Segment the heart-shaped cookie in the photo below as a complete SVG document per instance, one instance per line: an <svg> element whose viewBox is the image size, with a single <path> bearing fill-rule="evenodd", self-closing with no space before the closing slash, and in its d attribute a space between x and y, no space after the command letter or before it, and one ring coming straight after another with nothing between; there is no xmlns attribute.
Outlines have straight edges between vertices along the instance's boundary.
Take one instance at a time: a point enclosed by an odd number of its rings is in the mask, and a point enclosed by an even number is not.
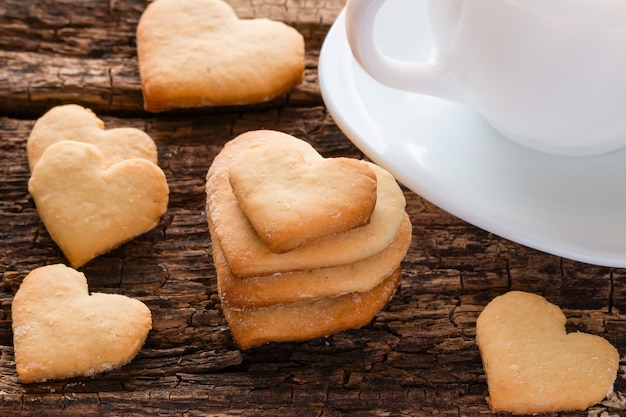
<svg viewBox="0 0 626 417"><path fill-rule="evenodd" d="M139 351L144 343L152 324L150 309L140 301L120 295L96 293L89 295L87 281L83 274L64 265L58 264L35 269L24 279L12 302L12 321L16 369L21 380L26 383L79 376L87 376L117 368L129 362Z"/></svg>
<svg viewBox="0 0 626 417"><path fill-rule="evenodd" d="M137 29L138 60L146 110L155 112L176 108L244 104L256 103L270 100L284 93L303 80L304 64L304 41L302 35L286 24L266 19L239 19L229 5L221 0L156 0L149 5L141 17Z"/></svg>
<svg viewBox="0 0 626 417"><path fill-rule="evenodd" d="M101 152L95 146L75 141L62 141L48 147L33 170L29 183L29 190L35 201L39 215L53 239L60 247L73 267L81 266L90 260L155 227L161 216L167 209L169 191L165 175L158 166L144 159L127 159L107 167Z"/></svg>
<svg viewBox="0 0 626 417"><path fill-rule="evenodd" d="M109 166L124 159L137 158L145 159L156 164L158 157L156 145L149 135L137 128L118 128L106 130L103 122L90 110L77 105L70 104L52 108L38 119L31 132L27 144L27 153L31 173L46 148L55 143L65 140L71 140L93 144L102 152L105 164Z"/></svg>
<svg viewBox="0 0 626 417"><path fill-rule="evenodd" d="M476 335L487 379L489 391L489 403L492 410L522 414L575 410L583 410L605 398L612 391L619 364L619 354L609 342L601 337L579 332L566 333L566 319L559 307L550 303L540 296L520 291L512 291L492 300L481 313L476 324Z"/></svg>
<svg viewBox="0 0 626 417"><path fill-rule="evenodd" d="M368 223L376 203L377 181L375 173L365 162L348 158L307 158L294 147L278 142L266 142L246 149L235 157L229 170L230 184L242 210L262 240L272 252L283 253L318 239L359 227Z"/></svg>

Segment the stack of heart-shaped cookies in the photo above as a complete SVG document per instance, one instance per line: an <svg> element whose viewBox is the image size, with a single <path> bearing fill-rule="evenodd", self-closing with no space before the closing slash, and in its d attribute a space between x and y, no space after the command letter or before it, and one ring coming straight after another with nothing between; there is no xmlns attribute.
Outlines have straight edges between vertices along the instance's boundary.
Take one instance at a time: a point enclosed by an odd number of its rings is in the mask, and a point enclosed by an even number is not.
<svg viewBox="0 0 626 417"><path fill-rule="evenodd" d="M251 131L243 134L228 142L214 160L207 174L207 212L222 309L236 343L244 349L270 342L307 340L366 325L392 297L401 281L400 264L409 247L412 231L403 193L392 175L372 163L349 158L324 158L307 143L292 136L277 131Z"/></svg>
<svg viewBox="0 0 626 417"><path fill-rule="evenodd" d="M91 110L75 105L65 105L53 108L41 117L34 126L28 139L27 148L31 177L29 181L29 191L33 197L39 214L51 237L59 246L72 266L77 268L99 255L109 251L155 227L168 206L169 190L165 175L157 164L157 149L153 140L143 131L133 128L104 129L104 124Z"/></svg>

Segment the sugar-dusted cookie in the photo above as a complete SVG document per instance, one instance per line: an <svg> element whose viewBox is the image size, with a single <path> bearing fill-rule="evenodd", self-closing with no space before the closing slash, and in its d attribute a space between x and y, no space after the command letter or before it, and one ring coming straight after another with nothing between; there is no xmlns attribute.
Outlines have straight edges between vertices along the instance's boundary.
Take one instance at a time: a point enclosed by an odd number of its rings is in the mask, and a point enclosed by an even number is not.
<svg viewBox="0 0 626 417"><path fill-rule="evenodd" d="M332 267L349 264L366 259L384 250L393 242L404 219L405 199L402 191L392 175L385 170L373 164L367 163L377 176L377 193L376 204L368 224L364 226L316 240L308 244L284 253L272 253L259 237L240 207L229 180L229 170L234 157L252 145L268 142L279 142L292 147L311 158L320 158L317 153L308 143L281 132L263 130L247 132L228 142L214 160L207 174L207 213L214 240L218 240L233 273L238 277L250 277L271 275L276 272L284 272Z"/></svg>
<svg viewBox="0 0 626 417"><path fill-rule="evenodd" d="M52 238L59 246L73 267L81 266L90 260L155 227L167 208L169 191L165 175L156 164L140 158L127 159L107 166L102 154L96 146L76 141L61 141L48 147L34 167L29 183L29 190L34 199L39 214Z"/></svg>
<svg viewBox="0 0 626 417"><path fill-rule="evenodd" d="M353 264L336 267L273 274L268 276L248 278L239 278L230 273L221 275L218 280L219 291L221 298L222 306L230 308L243 308L266 307L277 304L287 304L300 301L343 295L348 293L369 291L378 285L394 271L399 266L407 251L411 240L411 223L407 215L399 230L395 240L387 249L367 259ZM214 245L213 257L216 264L222 264L226 262L219 245Z"/></svg>
<svg viewBox="0 0 626 417"><path fill-rule="evenodd" d="M37 120L29 136L27 144L27 151L30 169L32 170L47 147L60 141L71 140L88 143L96 146L103 155L105 165L109 166L124 159L137 158L143 158L156 164L158 156L155 142L144 132L135 128L118 128L106 130L103 122L90 110L77 105L70 104L52 108Z"/></svg>
<svg viewBox="0 0 626 417"><path fill-rule="evenodd" d="M526 414L560 411L583 410L605 398L612 391L619 364L619 355L616 349L606 340L598 336L578 332L566 333L566 318L559 308L538 295L517 291L512 291L492 300L479 316L476 326L477 339L487 379L489 392L488 402L493 411Z"/></svg>
<svg viewBox="0 0 626 417"><path fill-rule="evenodd" d="M12 322L16 368L19 377L24 383L28 383L79 376L86 376L120 367L132 360L142 347L152 325L151 313L147 306L138 300L115 294L89 293L86 279L83 274L64 265L58 264L35 269L24 279L12 302Z"/></svg>
<svg viewBox="0 0 626 417"><path fill-rule="evenodd" d="M302 35L293 28L283 23L264 19L239 19L229 5L221 0L156 0L149 5L141 17L137 29L137 43L139 66L146 110L155 112L178 108L246 104L268 101L289 91L293 86L302 82L304 70L304 41Z"/></svg>
<svg viewBox="0 0 626 417"><path fill-rule="evenodd" d="M376 175L366 162L350 158L323 158L316 153L303 154L292 146L279 142L266 142L253 145L236 155L228 171L231 187L243 212L270 251L279 253L291 250L323 237L353 229L367 224L376 203Z"/></svg>

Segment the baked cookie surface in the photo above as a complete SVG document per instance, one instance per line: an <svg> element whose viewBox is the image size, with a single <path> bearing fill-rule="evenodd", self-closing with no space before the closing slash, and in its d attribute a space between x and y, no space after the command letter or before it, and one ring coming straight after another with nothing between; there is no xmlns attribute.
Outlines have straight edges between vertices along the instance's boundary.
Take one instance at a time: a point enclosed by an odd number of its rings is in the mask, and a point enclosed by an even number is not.
<svg viewBox="0 0 626 417"><path fill-rule="evenodd" d="M156 112L179 108L249 104L268 101L289 91L293 86L302 82L304 70L304 41L302 35L293 28L283 23L265 19L240 20L229 5L221 0L157 0L150 4L142 15L137 28L137 44L139 67L146 111Z"/></svg>
<svg viewBox="0 0 626 417"><path fill-rule="evenodd" d="M33 197L39 215L52 238L59 246L73 267L80 267L97 256L107 252L155 227L167 209L169 198L169 189L163 171L153 163L141 158L125 159L108 167L98 148L90 144L68 140L54 143L46 149L33 170L28 185L29 191Z"/></svg>
<svg viewBox="0 0 626 417"><path fill-rule="evenodd" d="M522 414L532 414L559 411L582 410L601 401L612 391L619 364L619 353L609 342L601 337L579 332L567 333L565 328L566 318L558 306L550 303L544 298L534 294L518 291L511 291L492 300L478 317L476 325L476 336L484 366L489 390L488 402L492 410Z"/></svg>
<svg viewBox="0 0 626 417"><path fill-rule="evenodd" d="M14 337L14 349L17 372L22 382L28 383L79 376L89 376L123 366L131 360L141 349L152 325L151 313L147 306L138 300L115 294L89 293L86 279L83 274L64 265L58 264L42 267L31 271L23 281L14 298L12 306L12 325Z"/></svg>
<svg viewBox="0 0 626 417"><path fill-rule="evenodd" d="M377 178L375 173L366 162L350 158L322 158L320 154L295 152L293 146L278 142L266 142L246 148L233 158L228 174L231 186L241 209L263 242L271 252L284 253L323 237L360 227L368 223L376 203Z"/></svg>

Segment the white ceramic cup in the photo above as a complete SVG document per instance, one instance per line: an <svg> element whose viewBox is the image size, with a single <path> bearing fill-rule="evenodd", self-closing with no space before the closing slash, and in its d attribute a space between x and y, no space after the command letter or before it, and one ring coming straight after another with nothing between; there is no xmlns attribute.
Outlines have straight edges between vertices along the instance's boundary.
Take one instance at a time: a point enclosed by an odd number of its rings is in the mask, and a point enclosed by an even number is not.
<svg viewBox="0 0 626 417"><path fill-rule="evenodd" d="M427 2L429 19L434 42L434 51L430 59L420 62L403 61L386 56L376 44L374 29L376 16L386 0L348 0L345 11L346 34L354 57L372 77L383 84L401 90L435 96L460 102L476 110L490 124L504 135L530 148L562 155L590 155L612 151L626 146L626 0L414 0ZM411 39L407 39L406 47L411 48Z"/></svg>

